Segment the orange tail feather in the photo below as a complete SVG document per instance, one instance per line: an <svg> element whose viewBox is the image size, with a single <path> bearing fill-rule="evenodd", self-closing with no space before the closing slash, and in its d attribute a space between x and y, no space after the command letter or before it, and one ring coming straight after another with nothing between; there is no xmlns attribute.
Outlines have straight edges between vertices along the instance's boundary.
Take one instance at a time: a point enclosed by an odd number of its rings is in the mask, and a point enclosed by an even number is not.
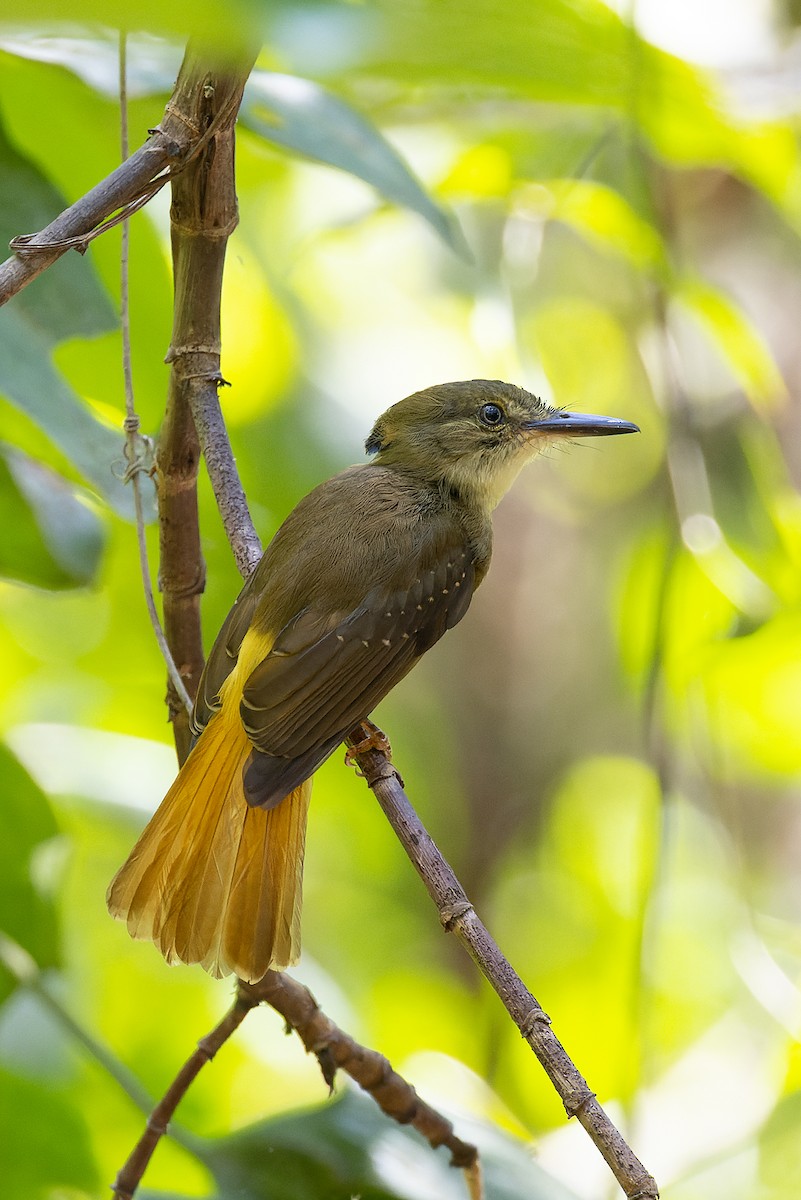
<svg viewBox="0 0 801 1200"><path fill-rule="evenodd" d="M199 963L216 978L231 973L251 982L261 978L269 968L280 970L298 960L300 949L301 888L307 814L312 780L307 780L270 811L252 807L245 801L241 772L251 748L239 718L237 688L226 686L222 709L213 716L162 803L108 889L107 902L112 915L125 921L133 938L152 940L168 962Z"/></svg>

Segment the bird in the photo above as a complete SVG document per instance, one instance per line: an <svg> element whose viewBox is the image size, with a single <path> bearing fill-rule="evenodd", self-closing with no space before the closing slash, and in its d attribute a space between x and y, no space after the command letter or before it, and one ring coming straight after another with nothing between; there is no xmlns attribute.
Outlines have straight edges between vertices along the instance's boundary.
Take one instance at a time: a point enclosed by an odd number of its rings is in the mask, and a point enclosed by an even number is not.
<svg viewBox="0 0 801 1200"><path fill-rule="evenodd" d="M379 417L366 441L367 462L347 468L305 495L278 529L224 621L202 673L192 715L193 746L176 779L108 889L107 906L135 938L153 941L168 963L199 964L215 978L232 973L248 983L294 964L299 957L303 857L313 773L439 639L462 619L488 569L492 550L492 512L524 466L551 444L581 437L639 432L630 421L555 408L518 385L481 379L438 384L405 397Z"/></svg>

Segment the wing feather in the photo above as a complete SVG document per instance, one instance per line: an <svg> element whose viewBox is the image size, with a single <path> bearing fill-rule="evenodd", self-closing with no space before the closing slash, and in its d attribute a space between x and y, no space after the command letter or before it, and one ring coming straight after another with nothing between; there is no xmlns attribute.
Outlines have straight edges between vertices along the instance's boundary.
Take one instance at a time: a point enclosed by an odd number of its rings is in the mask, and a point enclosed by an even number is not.
<svg viewBox="0 0 801 1200"><path fill-rule="evenodd" d="M275 804L324 760L352 727L365 717L412 667L420 655L461 619L469 605L476 577L469 557L454 551L429 570L422 571L405 591L374 589L350 614L334 613L327 618L315 610L303 610L278 637L272 652L256 667L245 683L240 711L245 729L254 748L246 775L246 792L250 802L268 806Z"/></svg>

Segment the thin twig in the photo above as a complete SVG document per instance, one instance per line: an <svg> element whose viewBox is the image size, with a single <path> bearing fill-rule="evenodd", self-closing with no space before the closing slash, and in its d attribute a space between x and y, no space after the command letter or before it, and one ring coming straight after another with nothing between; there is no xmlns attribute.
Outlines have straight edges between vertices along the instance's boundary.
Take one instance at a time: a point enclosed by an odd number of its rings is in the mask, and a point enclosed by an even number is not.
<svg viewBox="0 0 801 1200"><path fill-rule="evenodd" d="M261 542L254 526L238 473L225 426L216 385L194 389L191 399L192 414L206 465L225 530L238 568L243 577L247 578L260 559L262 552Z"/></svg>
<svg viewBox="0 0 801 1200"><path fill-rule="evenodd" d="M341 1030L324 1014L307 988L285 975L271 971L259 984L250 985L240 982L236 998L228 1012L207 1036L201 1039L149 1116L143 1133L116 1178L112 1191L119 1200L131 1200L160 1140L166 1133L178 1106L201 1069L211 1061L253 1008L264 1002L269 1003L299 1036L307 1050L317 1057L325 1082L332 1089L337 1069L345 1070L375 1101L384 1113L401 1124L411 1124L436 1148L443 1145L451 1152L451 1165L464 1171L470 1200L482 1200L483 1192L477 1148L454 1136L452 1123L419 1098L413 1087L394 1071L383 1056L361 1045Z"/></svg>
<svg viewBox="0 0 801 1200"><path fill-rule="evenodd" d="M373 748L352 754L438 909L444 929L455 934L499 996L506 1009L545 1070L563 1103L569 1118L575 1115L596 1145L630 1200L654 1200L659 1195L657 1185L626 1143L550 1028L550 1019L506 959L473 908L455 874L423 826L405 792L399 775L386 752ZM348 735L348 745L354 748L370 739L371 729L361 724Z"/></svg>
<svg viewBox="0 0 801 1200"><path fill-rule="evenodd" d="M220 1048L236 1030L249 1012L258 1004L257 1000L240 993L228 1012L209 1034L198 1042L196 1050L190 1055L164 1095L148 1118L144 1132L116 1177L112 1190L117 1200L131 1200L160 1140L167 1132L169 1124L180 1101L202 1068L211 1061Z"/></svg>
<svg viewBox="0 0 801 1200"><path fill-rule="evenodd" d="M152 474L152 448L149 440L139 433L140 423L135 407L131 359L129 281L129 222L127 216L122 220L121 243L121 302L122 359L126 412L124 426L126 437L125 455L128 465L123 478L133 486L135 517L141 575L147 608L154 634L174 687L186 709L191 713L192 703L167 643L155 603L149 568L141 487L142 476ZM127 34L121 30L119 37L119 81L121 156L124 163L128 156L127 77Z"/></svg>

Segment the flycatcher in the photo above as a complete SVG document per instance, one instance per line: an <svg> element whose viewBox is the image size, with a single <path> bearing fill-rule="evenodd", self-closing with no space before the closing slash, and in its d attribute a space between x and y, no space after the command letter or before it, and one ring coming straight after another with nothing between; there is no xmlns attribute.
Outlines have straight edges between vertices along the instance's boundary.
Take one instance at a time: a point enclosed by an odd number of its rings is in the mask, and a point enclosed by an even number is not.
<svg viewBox="0 0 801 1200"><path fill-rule="evenodd" d="M168 962L199 963L215 977L232 972L250 983L297 960L300 948L301 883L311 775L434 643L463 617L489 566L492 546L491 513L525 464L555 440L638 431L630 421L553 409L520 387L497 381L477 380L436 385L401 400L379 418L365 444L371 462L348 468L306 495L284 522L244 586L217 637L201 679L193 713L196 742L176 780L107 891L108 907L136 938L153 940Z"/></svg>

